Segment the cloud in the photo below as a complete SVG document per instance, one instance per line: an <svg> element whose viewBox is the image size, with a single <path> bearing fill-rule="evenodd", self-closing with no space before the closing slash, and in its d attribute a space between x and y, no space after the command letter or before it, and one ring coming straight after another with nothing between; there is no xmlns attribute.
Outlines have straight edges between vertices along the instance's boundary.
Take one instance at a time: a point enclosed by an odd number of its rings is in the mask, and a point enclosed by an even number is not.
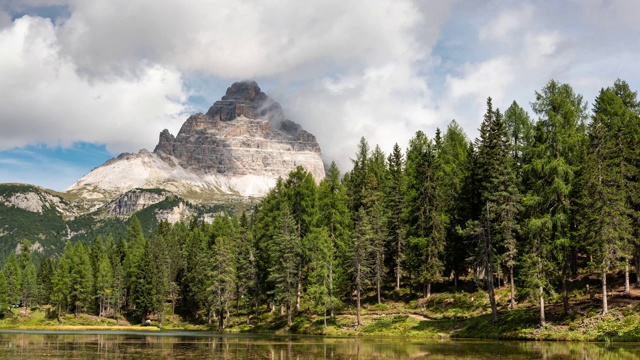
<svg viewBox="0 0 640 360"><path fill-rule="evenodd" d="M151 2L139 0L86 1L82 0L30 0L6 2L0 13L0 91L9 96L0 105L0 149L33 144L68 145L78 141L107 144L109 151L136 151L142 147L153 148L159 131L166 127L175 133L190 112L203 111L234 81L253 78L284 107L286 116L316 135L327 160L337 160L343 171L348 169L360 136L388 151L396 141L404 148L418 129L432 137L436 127L444 129L454 117L473 139L480 124L487 96L494 98L494 106L503 108L515 100L527 109L535 91L552 78L569 83L588 100L619 77L638 87L640 72L635 65L640 54L637 38L640 30L633 17L638 2L597 0L558 2L518 1L493 2L457 1L313 0L302 3L292 0L196 0Z"/></svg>
<svg viewBox="0 0 640 360"><path fill-rule="evenodd" d="M4 50L0 62L0 87L4 95L0 107L0 117L3 130L0 139L0 149L5 149L39 143L67 146L77 141L106 143L111 151L135 150L142 144L153 144L159 131L165 126L176 130L184 113L188 108L184 105L187 95L184 90L180 73L172 69L153 64L142 66L135 76L119 77L91 78L80 74L73 59L62 55L56 29L50 20L37 17L26 16L14 21L12 25L0 30L0 47Z"/></svg>

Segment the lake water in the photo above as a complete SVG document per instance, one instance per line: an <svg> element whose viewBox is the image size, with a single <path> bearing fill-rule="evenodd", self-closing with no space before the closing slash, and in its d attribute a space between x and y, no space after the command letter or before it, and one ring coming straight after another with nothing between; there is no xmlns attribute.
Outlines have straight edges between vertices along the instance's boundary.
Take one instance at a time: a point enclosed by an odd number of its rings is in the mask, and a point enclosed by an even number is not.
<svg viewBox="0 0 640 360"><path fill-rule="evenodd" d="M604 344L478 341L453 340L449 341L440 341L394 338L331 338L327 337L221 334L198 332L167 331L150 333L146 332L101 332L97 331L77 332L43 331L0 331L0 359L190 359L412 359L626 359L640 359L640 344Z"/></svg>

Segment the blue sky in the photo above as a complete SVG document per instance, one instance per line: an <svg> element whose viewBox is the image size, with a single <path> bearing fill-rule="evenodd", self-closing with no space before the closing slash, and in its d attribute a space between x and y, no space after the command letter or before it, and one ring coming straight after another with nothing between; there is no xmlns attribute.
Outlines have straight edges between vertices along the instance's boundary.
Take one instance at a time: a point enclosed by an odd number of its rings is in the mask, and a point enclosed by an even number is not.
<svg viewBox="0 0 640 360"><path fill-rule="evenodd" d="M514 99L528 110L535 93L551 79L569 83L590 103L601 88L611 85L618 77L628 82L634 91L640 88L640 50L639 1L625 0L504 1L320 0L299 1L289 0L180 1L167 2L120 0L0 0L0 126L0 182L26 182L61 191L93 168L122 152L136 152L143 148L154 149L160 131L167 127L174 135L189 115L207 109L235 81L251 78L283 106L286 115L317 136L326 161L334 160L346 171L361 135L388 152L396 141L404 148L418 129L431 136L437 127L444 129L453 118L462 125L471 139L476 136L488 95L504 110Z"/></svg>

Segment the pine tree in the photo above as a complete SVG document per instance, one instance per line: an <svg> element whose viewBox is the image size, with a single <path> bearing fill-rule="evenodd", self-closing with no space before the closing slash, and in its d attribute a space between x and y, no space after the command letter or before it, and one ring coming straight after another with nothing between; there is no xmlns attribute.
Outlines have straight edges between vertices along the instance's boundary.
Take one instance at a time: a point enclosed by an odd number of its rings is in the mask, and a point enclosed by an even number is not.
<svg viewBox="0 0 640 360"><path fill-rule="evenodd" d="M227 325L229 320L229 311L230 303L234 293L236 274L235 261L236 263L235 255L231 240L226 237L219 237L215 239L212 251L211 276L211 286L207 290L214 298L213 304L215 304L218 321L218 328L221 332L225 326L224 320L227 319Z"/></svg>
<svg viewBox="0 0 640 360"><path fill-rule="evenodd" d="M269 269L269 275L268 279L273 285L273 295L275 303L285 307L287 315L287 323L289 328L292 324L293 304L296 298L297 292L299 263L302 253L302 247L300 237L299 239L296 222L291 213L286 203L282 209L282 215L278 222L278 230L273 239L271 252L272 251L274 258L273 266Z"/></svg>
<svg viewBox="0 0 640 360"><path fill-rule="evenodd" d="M313 303L313 308L323 314L324 327L327 327L327 315L332 305L335 306L338 301L334 296L333 277L335 262L335 249L332 241L326 228L323 227L319 228L314 228L308 237L311 246L309 247L310 257L310 267L308 291L310 298Z"/></svg>
<svg viewBox="0 0 640 360"><path fill-rule="evenodd" d="M389 266L393 271L395 282L395 289L399 291L401 279L404 259L405 231L404 217L403 217L405 205L404 180L404 164L403 155L397 142L393 148L392 152L387 159L388 169L387 189L384 193L384 200L387 216L387 230L389 242Z"/></svg>
<svg viewBox="0 0 640 360"><path fill-rule="evenodd" d="M469 164L471 156L469 149L469 140L461 127L453 120L448 126L443 138L441 148L438 152L439 164L439 180L442 191L442 197L445 205L443 210L447 219L446 224L446 244L444 258L447 269L453 270L454 280L454 286L457 287L458 278L464 269L468 253L467 246L464 242L464 237L456 230L468 221L464 217L465 210L468 204L462 200L464 185L469 172Z"/></svg>
<svg viewBox="0 0 640 360"><path fill-rule="evenodd" d="M9 297L9 293L7 284L6 279L3 272L0 271L0 315L3 316L10 308Z"/></svg>
<svg viewBox="0 0 640 360"><path fill-rule="evenodd" d="M21 275L19 266L16 258L14 252L11 252L4 267L3 272L4 272L7 284L9 301L13 305L19 304L20 300L20 295Z"/></svg>
<svg viewBox="0 0 640 360"><path fill-rule="evenodd" d="M335 162L331 162L326 178L322 180L318 188L319 210L318 227L325 227L332 242L332 246L335 250L335 255L334 262L330 268L329 281L332 285L329 289L329 305L330 317L334 318L334 313L336 294L345 292L348 285L347 272L346 274L345 267L348 262L347 253L350 234L351 220L348 205L347 190L340 181L340 173Z"/></svg>
<svg viewBox="0 0 640 360"><path fill-rule="evenodd" d="M53 261L51 257L45 257L40 264L37 274L37 302L42 305L51 303L51 296L53 289L52 281L54 270L54 266Z"/></svg>
<svg viewBox="0 0 640 360"><path fill-rule="evenodd" d="M66 310L69 304L69 297L71 290L71 258L73 250L73 246L69 241L65 246L64 251L55 269L52 281L53 288L52 297L53 304L56 306L56 313L58 322L61 322L62 314L63 310Z"/></svg>
<svg viewBox="0 0 640 360"><path fill-rule="evenodd" d="M254 245L249 223L245 212L243 211L239 221L239 230L236 236L235 245L237 253L236 260L236 278L234 282L236 286L236 312L239 312L241 300L245 302L247 309L247 322L249 322L250 308L253 305L257 313L257 300L259 293L259 283L257 258L256 249Z"/></svg>
<svg viewBox="0 0 640 360"><path fill-rule="evenodd" d="M594 115L589 126L589 141L584 198L587 211L583 212L585 219L583 223L585 227L584 231L590 244L589 251L602 275L602 300L603 314L608 313L606 276L612 269L616 269L621 258L627 258L630 253L629 245L634 237L631 222L632 205L628 200L626 179L628 178L624 155L626 151L624 141L626 129L625 118L628 113L621 99L612 88L601 89L594 105ZM628 290L628 274L626 284Z"/></svg>
<svg viewBox="0 0 640 360"><path fill-rule="evenodd" d="M407 152L406 171L406 207L405 212L407 227L408 246L406 251L407 267L410 272L417 274L416 278L423 286L423 293L426 297L430 296L431 284L440 279L444 268L442 259L445 243L445 221L441 189L438 186L438 166L434 144L419 130L411 141Z"/></svg>
<svg viewBox="0 0 640 360"><path fill-rule="evenodd" d="M27 309L37 297L37 276L35 266L32 259L31 249L31 245L28 240L24 239L20 246L20 253L18 256L18 264L20 268L20 299L24 308L24 314L27 315Z"/></svg>
<svg viewBox="0 0 640 360"><path fill-rule="evenodd" d="M91 264L89 248L82 243L78 242L73 247L69 258L70 282L70 287L69 298L70 304L74 306L74 312L76 316L88 306L91 302L93 295L94 284L93 271Z"/></svg>
<svg viewBox="0 0 640 360"><path fill-rule="evenodd" d="M373 230L369 216L363 207L359 209L357 214L355 224L355 228L352 234L349 249L349 272L352 277L353 287L356 293L356 313L358 326L362 326L361 315L361 293L366 287L370 285L373 272L374 261L373 250L373 241L374 235Z"/></svg>
<svg viewBox="0 0 640 360"><path fill-rule="evenodd" d="M575 174L579 169L584 147L584 121L586 105L580 95L575 94L570 86L551 80L540 92L536 92L536 100L532 105L534 112L540 116L535 128L530 161L524 168L528 190L524 201L527 213L524 228L528 242L526 249L528 256L523 274L529 285L528 291L540 299L540 320L544 325L544 304L545 292L553 292L551 281L556 265L561 274L562 289L565 311L569 312L568 305L567 282L571 249L575 242L571 235L572 204L577 200L572 195L572 189L575 184Z"/></svg>

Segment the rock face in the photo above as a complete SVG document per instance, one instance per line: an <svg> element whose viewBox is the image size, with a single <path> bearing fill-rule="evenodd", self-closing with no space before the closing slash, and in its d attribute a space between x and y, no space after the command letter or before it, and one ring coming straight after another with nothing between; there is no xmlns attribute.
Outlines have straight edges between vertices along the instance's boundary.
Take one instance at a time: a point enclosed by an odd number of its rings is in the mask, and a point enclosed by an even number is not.
<svg viewBox="0 0 640 360"><path fill-rule="evenodd" d="M301 128L298 124L286 119L280 105L265 94L255 81L236 82L226 90L226 94L209 109L206 114L199 113L189 117L175 137L166 129L160 133L159 142L152 153L142 149L139 154L123 154L92 171L66 191L80 193L84 198L114 197L117 193L121 194L134 188L162 188L186 197L192 193L213 192L233 194L243 196L262 196L274 185L278 177L285 177L298 166L304 167L318 182L324 178L324 167L319 146L314 136Z"/></svg>
<svg viewBox="0 0 640 360"><path fill-rule="evenodd" d="M137 190L133 190L124 194L114 201L109 207L108 214L112 216L116 216L125 215L142 210L147 207L155 204L163 200L169 194L163 193L153 193Z"/></svg>

